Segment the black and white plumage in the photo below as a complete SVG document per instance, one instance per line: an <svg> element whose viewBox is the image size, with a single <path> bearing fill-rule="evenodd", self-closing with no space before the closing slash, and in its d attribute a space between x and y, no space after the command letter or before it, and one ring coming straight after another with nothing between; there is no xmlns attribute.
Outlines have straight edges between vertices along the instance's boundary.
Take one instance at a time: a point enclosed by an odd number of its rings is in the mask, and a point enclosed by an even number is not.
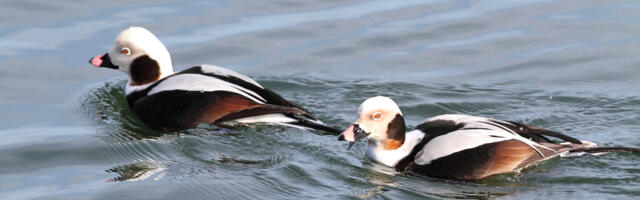
<svg viewBox="0 0 640 200"><path fill-rule="evenodd" d="M130 80L126 83L125 91L127 102L135 114L147 125L151 128L162 131L175 131L190 128L202 123L212 124L222 122L233 121L243 123L255 123L260 122L280 124L304 128L316 129L336 133L340 132L336 129L325 125L311 116L310 112L286 100L279 95L265 88L251 78L227 69L210 65L197 66L178 72L174 73L169 52L159 39L146 29L139 27L131 27L121 32L116 39L114 47L110 52L92 58L89 62L97 67L103 67L121 70L130 76Z"/></svg>
<svg viewBox="0 0 640 200"><path fill-rule="evenodd" d="M345 140L350 142L349 148L357 139L368 138L366 155L371 159L400 171L408 171L434 177L462 180L469 180L480 179L497 174L517 171L533 164L558 156L568 155L573 152L580 152L599 153L611 151L640 151L640 149L620 147L596 147L595 143L584 141L559 133L514 122L457 114L442 115L430 118L416 127L415 131L405 132L405 125L402 113L394 101L386 97L379 96L368 99L362 103L358 111L358 119L339 136L339 140ZM547 137L554 137L563 141L562 143L554 142Z"/></svg>

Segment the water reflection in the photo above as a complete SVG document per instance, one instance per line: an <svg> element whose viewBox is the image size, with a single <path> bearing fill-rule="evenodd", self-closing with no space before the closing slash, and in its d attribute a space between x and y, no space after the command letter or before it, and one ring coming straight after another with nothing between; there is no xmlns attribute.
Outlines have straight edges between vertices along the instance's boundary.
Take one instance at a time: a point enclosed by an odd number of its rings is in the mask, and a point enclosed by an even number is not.
<svg viewBox="0 0 640 200"><path fill-rule="evenodd" d="M108 182L125 181L139 181L147 179L157 174L154 178L153 180L159 180L165 176L163 171L166 169L161 163L151 160L147 161L135 161L131 163L119 166L114 167L106 170L105 172L118 174L116 175L118 176L107 180ZM162 172L161 174L158 173Z"/></svg>
<svg viewBox="0 0 640 200"><path fill-rule="evenodd" d="M490 199L512 195L521 188L526 186L521 179L522 175L518 173L505 174L494 176L490 178L477 181L458 181L428 177L419 174L409 173L400 173L391 168L375 163L365 162L364 168L372 171L364 171L358 173L365 173L362 180L372 184L371 187L356 192L357 197L366 199L378 196L387 196L393 194L386 194L386 192L400 190L407 193L423 197L428 196L434 198L465 199Z"/></svg>

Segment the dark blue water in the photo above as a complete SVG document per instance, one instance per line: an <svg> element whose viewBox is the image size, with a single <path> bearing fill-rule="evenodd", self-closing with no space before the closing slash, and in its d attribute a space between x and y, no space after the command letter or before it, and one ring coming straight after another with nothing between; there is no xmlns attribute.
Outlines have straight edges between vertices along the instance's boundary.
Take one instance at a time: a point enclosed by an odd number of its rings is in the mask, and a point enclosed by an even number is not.
<svg viewBox="0 0 640 200"><path fill-rule="evenodd" d="M632 1L452 1L280 1L119 1L91 2L61 1L3 1L0 7L0 150L0 199L344 199L479 198L536 199L627 199L640 198L640 156L627 153L554 159L516 174L501 175L477 182L457 182L400 174L364 158L364 143L358 143L350 151L333 136L277 126L251 126L219 127L207 125L171 134L159 134L143 127L127 107L122 91L126 78L121 72L94 68L87 63L88 58L110 49L114 38L122 30L133 25L146 27L166 43L177 69L200 64L215 64L246 74L272 90L312 111L324 122L344 128L354 120L358 105L366 98L377 95L389 96L399 103L409 126L415 126L427 117L449 113L467 113L529 123L609 146L640 146L640 72L638 56L640 52L640 3Z"/></svg>

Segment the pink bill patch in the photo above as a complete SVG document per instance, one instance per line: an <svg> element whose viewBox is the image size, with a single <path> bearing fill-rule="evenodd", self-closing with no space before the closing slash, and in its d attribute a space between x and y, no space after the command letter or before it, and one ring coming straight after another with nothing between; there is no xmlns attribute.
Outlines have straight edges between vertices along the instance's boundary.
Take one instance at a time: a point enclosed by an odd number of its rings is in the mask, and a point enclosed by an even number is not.
<svg viewBox="0 0 640 200"><path fill-rule="evenodd" d="M102 58L105 55L103 54L96 56L92 58L91 63L93 65L96 67L100 67L100 65L101 65L103 61Z"/></svg>
<svg viewBox="0 0 640 200"><path fill-rule="evenodd" d="M350 142L354 142L355 140L355 134L353 130L354 130L354 125L349 126L346 130L342 132L342 136L343 135L345 140Z"/></svg>

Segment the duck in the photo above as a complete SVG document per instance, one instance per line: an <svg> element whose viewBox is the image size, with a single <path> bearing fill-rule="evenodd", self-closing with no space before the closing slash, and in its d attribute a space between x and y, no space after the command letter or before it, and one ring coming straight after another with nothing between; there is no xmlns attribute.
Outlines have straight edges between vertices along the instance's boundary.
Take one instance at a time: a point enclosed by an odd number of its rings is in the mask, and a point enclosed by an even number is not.
<svg viewBox="0 0 640 200"><path fill-rule="evenodd" d="M357 119L338 136L338 140L349 142L349 150L358 139L367 138L366 155L369 159L395 169L395 171L422 175L430 177L457 180L477 180L500 174L515 172L549 159L560 156L574 156L582 154L601 154L614 151L621 151L640 152L640 149L628 147L598 147L595 143L578 139L564 134L516 122L462 114L449 114L434 116L417 125L414 130L407 132L402 112L396 103L392 99L382 96L377 96L365 100L360 106L357 112ZM560 142L552 141L550 137L557 138Z"/></svg>
<svg viewBox="0 0 640 200"><path fill-rule="evenodd" d="M151 129L166 132L172 132L192 128L200 124L219 124L225 122L232 122L245 124L252 123L261 123L276 124L306 129L318 130L338 134L340 130L326 125L312 116L309 111L264 87L254 80L244 75L228 69L213 65L198 65L175 73L169 51L161 41L152 33L143 27L133 26L122 31L116 38L113 47L110 51L91 58L88 63L98 68L105 68L118 70L127 74L129 78L124 89L128 106L139 119Z"/></svg>

